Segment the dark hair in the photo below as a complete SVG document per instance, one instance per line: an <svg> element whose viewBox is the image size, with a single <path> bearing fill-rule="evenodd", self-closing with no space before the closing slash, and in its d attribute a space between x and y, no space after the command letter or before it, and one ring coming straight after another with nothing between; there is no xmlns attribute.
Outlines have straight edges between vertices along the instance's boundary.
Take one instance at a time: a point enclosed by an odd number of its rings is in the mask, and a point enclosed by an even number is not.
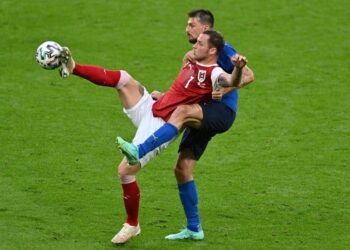
<svg viewBox="0 0 350 250"><path fill-rule="evenodd" d="M224 47L224 43L225 43L223 35L218 32L212 30L209 30L205 31L201 34L205 34L209 36L209 44L211 47L215 47L217 50L217 55L220 55L221 52Z"/></svg>
<svg viewBox="0 0 350 250"><path fill-rule="evenodd" d="M212 13L208 10L202 9L195 9L197 10L193 10L188 13L188 17L192 18L196 17L200 19L199 20L201 24L205 24L209 25L210 28L213 28L214 26L214 17Z"/></svg>

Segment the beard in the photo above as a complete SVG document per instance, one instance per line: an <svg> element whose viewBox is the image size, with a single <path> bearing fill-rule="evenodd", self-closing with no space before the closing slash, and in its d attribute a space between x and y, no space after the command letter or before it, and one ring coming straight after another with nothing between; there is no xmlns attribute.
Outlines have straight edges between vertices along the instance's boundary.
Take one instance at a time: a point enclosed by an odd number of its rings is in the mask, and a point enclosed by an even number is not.
<svg viewBox="0 0 350 250"><path fill-rule="evenodd" d="M201 62L208 57L205 56L202 56L194 55L194 59L198 62Z"/></svg>
<svg viewBox="0 0 350 250"><path fill-rule="evenodd" d="M195 38L189 38L188 40L191 44L195 44L197 41L197 39Z"/></svg>
<svg viewBox="0 0 350 250"><path fill-rule="evenodd" d="M197 42L197 38L192 36L191 37L189 33L187 33L187 35L189 43L194 44Z"/></svg>

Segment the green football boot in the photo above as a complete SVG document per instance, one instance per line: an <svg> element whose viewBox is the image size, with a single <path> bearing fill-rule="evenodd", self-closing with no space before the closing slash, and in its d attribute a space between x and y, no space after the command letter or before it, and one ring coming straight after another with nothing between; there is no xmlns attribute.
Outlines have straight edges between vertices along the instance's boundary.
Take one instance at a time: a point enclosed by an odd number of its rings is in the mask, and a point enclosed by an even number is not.
<svg viewBox="0 0 350 250"><path fill-rule="evenodd" d="M130 165L134 165L138 163L139 162L139 158L138 147L135 145L126 141L120 137L118 136L116 139L116 144L119 149L120 149L121 153L125 155L129 164Z"/></svg>
<svg viewBox="0 0 350 250"><path fill-rule="evenodd" d="M165 239L170 240L182 240L186 239L199 240L203 240L204 238L204 234L203 230L198 231L200 232L195 232L190 230L186 228L176 234L171 234L166 236Z"/></svg>

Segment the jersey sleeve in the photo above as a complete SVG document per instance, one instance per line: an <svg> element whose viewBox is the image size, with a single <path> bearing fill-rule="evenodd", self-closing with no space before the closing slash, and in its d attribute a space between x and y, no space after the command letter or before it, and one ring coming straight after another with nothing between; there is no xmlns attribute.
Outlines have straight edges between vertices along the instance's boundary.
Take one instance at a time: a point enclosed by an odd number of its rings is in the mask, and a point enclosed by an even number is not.
<svg viewBox="0 0 350 250"><path fill-rule="evenodd" d="M231 57L236 55L237 53L233 46L225 42L225 45L222 51L219 56L218 61L219 66L223 68L225 72L230 73L233 71L234 66L231 60Z"/></svg>
<svg viewBox="0 0 350 250"><path fill-rule="evenodd" d="M221 67L217 67L213 69L211 75L211 79L213 90L217 90L218 88L218 78L220 75L221 74L225 72Z"/></svg>
<svg viewBox="0 0 350 250"><path fill-rule="evenodd" d="M230 59L233 55L234 57L237 53L237 52L233 47L233 46L227 43L226 42L224 48L224 52Z"/></svg>

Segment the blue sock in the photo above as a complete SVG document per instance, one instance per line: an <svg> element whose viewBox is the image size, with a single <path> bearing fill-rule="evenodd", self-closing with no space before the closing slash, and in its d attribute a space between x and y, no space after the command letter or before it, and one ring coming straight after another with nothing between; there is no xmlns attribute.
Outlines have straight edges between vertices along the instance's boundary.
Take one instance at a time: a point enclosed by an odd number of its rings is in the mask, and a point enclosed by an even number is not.
<svg viewBox="0 0 350 250"><path fill-rule="evenodd" d="M198 208L198 198L196 186L194 182L194 180L181 184L178 184L179 193L182 204L186 215L187 221L187 228L192 231L198 232L202 230L201 228L199 215Z"/></svg>
<svg viewBox="0 0 350 250"><path fill-rule="evenodd" d="M178 129L173 125L170 123L166 123L156 131L141 144L138 146L139 158L143 158L142 157L156 148L160 146L164 143L169 141L175 137L176 137L178 133Z"/></svg>

